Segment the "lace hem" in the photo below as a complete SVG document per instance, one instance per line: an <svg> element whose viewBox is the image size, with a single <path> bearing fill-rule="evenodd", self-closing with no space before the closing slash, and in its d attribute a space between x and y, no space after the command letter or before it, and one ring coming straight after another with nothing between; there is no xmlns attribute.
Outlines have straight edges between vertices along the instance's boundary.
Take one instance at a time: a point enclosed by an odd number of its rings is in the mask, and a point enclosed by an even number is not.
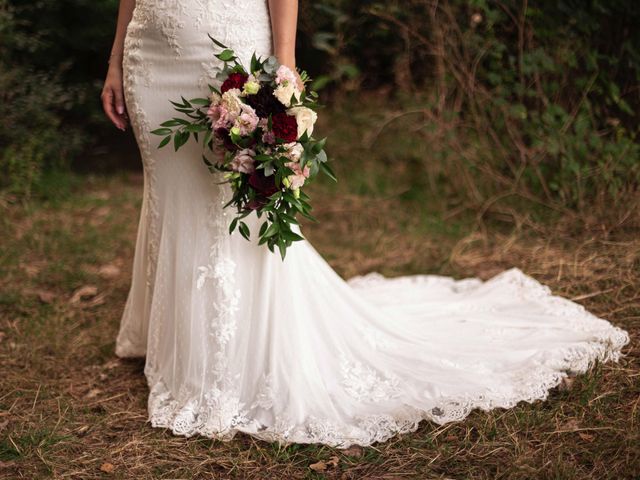
<svg viewBox="0 0 640 480"><path fill-rule="evenodd" d="M237 392L214 392L214 401L199 402L195 397L183 403L176 401L157 373L148 372L149 394L149 420L153 427L168 428L175 434L189 437L198 434L228 442L240 431L262 440L288 445L294 443L319 443L339 448L347 448L353 444L368 446L376 442L383 442L396 435L416 431L421 420L430 420L440 425L464 419L474 409L487 411L497 408L511 408L522 401L530 403L548 398L549 390L555 387L570 373L585 373L595 362L618 361L621 355L621 348L630 341L627 332L596 317L577 304L550 294L550 289L516 269L510 269L487 282L506 282L517 287L519 293L535 297L538 302L558 314L558 302L568 309L560 313L569 315L569 324L581 331L588 331L593 334L593 339L574 347L559 349L552 358L512 375L509 395L488 389L484 392L455 398L442 397L430 400L432 404L423 409L405 404L392 411L373 415L352 416L345 422L337 422L331 418L307 417L304 423L297 423L277 414L271 425L264 425L248 414L255 404L248 409L241 403ZM421 280L416 276L396 280L417 282ZM366 281L389 281L383 277L371 277Z"/></svg>
<svg viewBox="0 0 640 480"><path fill-rule="evenodd" d="M549 390L555 387L570 373L584 373L597 361L617 360L622 343L610 347L608 339L601 339L604 343L592 342L579 351L566 351L566 361L562 369L556 370L541 366L538 370L522 372L521 379L527 379L516 386L517 394L510 397L481 394L474 397L450 398L439 399L436 406L423 410L407 405L390 413L353 417L350 424L340 423L328 418L309 417L305 424L296 424L284 418L277 418L272 425L262 425L256 420L248 418L237 398L224 399L224 404L198 406L195 399L180 405L172 396L160 378L150 382L149 421L153 427L168 428L173 434L188 437L198 434L224 441L231 441L239 431L262 440L287 445L298 443L319 443L343 449L353 445L368 446L376 442L384 442L396 435L416 431L422 420L430 420L440 425L465 419L475 408L487 411L499 408L512 408L522 401L530 403L548 398Z"/></svg>

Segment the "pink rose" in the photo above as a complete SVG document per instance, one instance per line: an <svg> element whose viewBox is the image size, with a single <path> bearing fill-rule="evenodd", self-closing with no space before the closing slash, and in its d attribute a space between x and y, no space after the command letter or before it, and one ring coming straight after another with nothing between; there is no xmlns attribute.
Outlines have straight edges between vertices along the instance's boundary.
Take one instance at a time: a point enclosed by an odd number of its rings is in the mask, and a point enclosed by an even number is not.
<svg viewBox="0 0 640 480"><path fill-rule="evenodd" d="M237 153L230 163L231 169L237 172L250 174L255 171L254 159L255 155L255 151L248 149L244 149L237 152Z"/></svg>

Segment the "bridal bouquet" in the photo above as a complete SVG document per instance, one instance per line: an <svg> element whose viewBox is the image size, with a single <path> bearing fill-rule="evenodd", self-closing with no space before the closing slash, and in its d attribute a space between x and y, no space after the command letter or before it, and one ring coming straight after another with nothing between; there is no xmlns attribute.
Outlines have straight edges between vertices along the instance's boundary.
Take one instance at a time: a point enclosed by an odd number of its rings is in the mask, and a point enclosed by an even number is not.
<svg viewBox="0 0 640 480"><path fill-rule="evenodd" d="M312 137L317 114L317 93L312 91L308 92L298 90L295 72L278 62L273 55L264 60L254 54L251 59L250 70L246 69L232 50L210 37L222 51L215 56L224 63L217 77L221 84L219 89L209 85L211 97L186 100L183 96L180 102L171 102L176 110L188 118L172 118L150 133L164 137L159 144L160 149L172 141L176 151L186 143L192 135L197 142L201 137L206 152L211 151L216 156L211 160L204 153L202 158L210 171L224 171L224 183L230 184L233 195L225 207L234 207L236 214L229 226L230 234L237 229L244 238L250 239L250 231L243 219L255 210L258 217L264 219L259 231L259 244L266 244L272 252L277 247L283 259L289 246L303 237L292 230L292 225L298 225L297 214L314 220L310 213L309 197L304 191L304 185L320 171L335 180L335 176L327 164L327 156L324 150L326 139L318 140ZM302 80L305 84L309 79L303 71Z"/></svg>

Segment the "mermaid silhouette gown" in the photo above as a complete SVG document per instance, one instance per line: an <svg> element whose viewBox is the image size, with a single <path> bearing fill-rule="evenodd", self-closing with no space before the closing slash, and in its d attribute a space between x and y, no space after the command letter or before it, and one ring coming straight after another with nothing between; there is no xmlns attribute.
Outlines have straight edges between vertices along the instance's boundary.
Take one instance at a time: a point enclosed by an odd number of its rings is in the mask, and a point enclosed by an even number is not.
<svg viewBox="0 0 640 480"><path fill-rule="evenodd" d="M472 278L460 280L430 274L387 279L375 273L343 281L306 241L294 243L284 261L266 249L227 231L230 216L222 207L231 194L201 161L201 147L193 141L175 154L172 149L157 149L158 138L148 133L175 113L168 100L206 95L217 66L208 33L234 49L247 65L253 50L265 56L271 53L270 19L266 0L137 0L133 18L127 29L124 62L125 100L144 164L144 189L133 264L133 275L115 348L119 357L146 356L144 371L149 385L148 409L151 426L169 428L174 434L231 440L238 431L279 443L321 443L341 448L386 440L397 433L414 431L423 418L440 424L463 419L473 408L490 409L541 399L570 372L583 372L595 361L617 360L628 339L626 332L587 312L582 306L551 294L549 289L514 267L485 282Z"/></svg>

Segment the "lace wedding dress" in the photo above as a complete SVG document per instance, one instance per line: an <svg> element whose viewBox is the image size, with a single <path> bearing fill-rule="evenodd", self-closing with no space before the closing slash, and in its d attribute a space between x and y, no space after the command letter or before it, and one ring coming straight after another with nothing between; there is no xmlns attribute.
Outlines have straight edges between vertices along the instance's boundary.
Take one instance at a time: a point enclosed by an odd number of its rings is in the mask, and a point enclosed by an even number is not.
<svg viewBox="0 0 640 480"><path fill-rule="evenodd" d="M543 398L569 372L583 372L596 360L617 360L629 337L626 332L593 315L574 302L552 295L549 289L514 267L485 282L472 278L461 280L432 275L386 278L374 273L344 282L306 241L293 244L284 262L268 250L227 231L229 215L222 207L231 194L201 161L201 147L193 141L176 154L170 149L156 149L159 138L148 133L175 113L169 101L206 95L217 66L207 33L232 47L246 63L254 50L265 56L271 52L270 20L266 0L138 0L125 42L124 73L126 103L144 164L144 191L133 266L133 277L115 349L118 357L146 356L145 373L150 390L148 408L151 424L185 436L197 434L229 441L238 431L278 443L322 443L339 447L383 441L400 432L414 431L423 418L440 424L464 418L473 408L490 409Z"/></svg>

